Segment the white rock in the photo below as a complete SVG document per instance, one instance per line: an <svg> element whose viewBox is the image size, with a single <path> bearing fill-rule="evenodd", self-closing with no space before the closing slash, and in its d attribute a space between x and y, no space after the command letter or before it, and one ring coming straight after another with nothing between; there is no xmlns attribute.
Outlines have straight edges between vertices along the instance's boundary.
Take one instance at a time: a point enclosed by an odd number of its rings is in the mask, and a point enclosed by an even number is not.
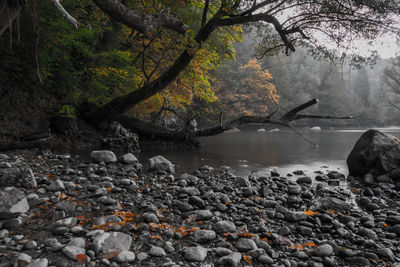
<svg viewBox="0 0 400 267"><path fill-rule="evenodd" d="M108 232L100 234L93 240L93 246L96 253L104 252L105 253L113 252L118 251L122 252L123 251L129 250L130 247L132 242L132 237L129 235L125 234L121 232Z"/></svg>
<svg viewBox="0 0 400 267"><path fill-rule="evenodd" d="M313 126L315 127L311 127L310 130L313 131L322 131L322 129L318 126Z"/></svg>
<svg viewBox="0 0 400 267"><path fill-rule="evenodd" d="M62 250L65 255L69 258L73 260L76 260L77 255L83 254L84 256L86 252L84 248L72 246L67 246L62 249Z"/></svg>
<svg viewBox="0 0 400 267"><path fill-rule="evenodd" d="M133 262L135 259L135 254L133 252L129 251L122 251L121 254L120 252L116 258L116 261L119 262L123 263L124 262Z"/></svg>

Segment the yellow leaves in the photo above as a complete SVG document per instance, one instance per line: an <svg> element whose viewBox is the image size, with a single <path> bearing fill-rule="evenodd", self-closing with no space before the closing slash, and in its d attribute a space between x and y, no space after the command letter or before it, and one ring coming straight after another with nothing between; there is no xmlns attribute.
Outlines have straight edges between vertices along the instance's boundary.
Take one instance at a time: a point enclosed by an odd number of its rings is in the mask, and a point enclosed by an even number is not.
<svg viewBox="0 0 400 267"><path fill-rule="evenodd" d="M252 259L245 254L243 256L244 262L245 260L248 264L252 264Z"/></svg>
<svg viewBox="0 0 400 267"><path fill-rule="evenodd" d="M315 212L310 210L307 210L303 212L308 216L312 216L318 214L319 214L319 212Z"/></svg>

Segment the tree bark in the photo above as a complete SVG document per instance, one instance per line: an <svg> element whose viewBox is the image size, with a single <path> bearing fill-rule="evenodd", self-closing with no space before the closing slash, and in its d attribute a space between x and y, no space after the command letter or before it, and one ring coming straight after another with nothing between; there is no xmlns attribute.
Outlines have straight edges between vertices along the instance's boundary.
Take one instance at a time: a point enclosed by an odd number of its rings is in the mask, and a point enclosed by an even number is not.
<svg viewBox="0 0 400 267"><path fill-rule="evenodd" d="M108 15L113 19L126 25L129 27L142 33L148 32L155 28L164 27L171 29L177 32L182 34L186 33L188 27L181 22L177 19L167 12L162 12L158 14L153 15L145 14L140 14L130 9L123 4L118 0L94 0L94 2L102 11Z"/></svg>

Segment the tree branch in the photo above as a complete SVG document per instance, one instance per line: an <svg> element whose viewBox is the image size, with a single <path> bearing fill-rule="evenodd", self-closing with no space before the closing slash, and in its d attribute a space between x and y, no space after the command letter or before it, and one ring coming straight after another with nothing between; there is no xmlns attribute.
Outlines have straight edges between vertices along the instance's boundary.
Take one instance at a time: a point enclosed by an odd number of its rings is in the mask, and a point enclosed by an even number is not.
<svg viewBox="0 0 400 267"><path fill-rule="evenodd" d="M233 120L223 125L220 122L219 126L204 129L200 129L195 132L196 137L216 135L224 132L228 130L245 124L252 123L264 123L275 124L289 127L293 129L293 126L289 123L293 121L306 118L329 119L352 119L355 117L347 116L340 117L325 115L302 115L297 113L319 102L316 98L309 101L294 108L286 113L278 119L272 118L275 113L269 114L271 115L265 117L259 116L243 116L239 118ZM298 130L294 130L305 139L306 139ZM307 140L307 141L312 143L311 141Z"/></svg>
<svg viewBox="0 0 400 267"><path fill-rule="evenodd" d="M53 3L53 4L65 19L69 22L78 30L79 22L67 12L61 4L59 0L48 0Z"/></svg>
<svg viewBox="0 0 400 267"><path fill-rule="evenodd" d="M207 19L207 15L209 7L209 0L205 0L205 5L203 11L201 25L202 28L206 23Z"/></svg>
<svg viewBox="0 0 400 267"><path fill-rule="evenodd" d="M115 20L125 25L142 33L150 32L154 28L165 27L175 31L181 34L185 34L188 28L188 27L181 22L166 11L164 11L154 15L144 14L140 14L135 12L127 7L118 0L93 0L96 5L105 13Z"/></svg>
<svg viewBox="0 0 400 267"><path fill-rule="evenodd" d="M391 102L390 101L386 102L391 105L393 107L398 110L400 110L400 107L399 107Z"/></svg>

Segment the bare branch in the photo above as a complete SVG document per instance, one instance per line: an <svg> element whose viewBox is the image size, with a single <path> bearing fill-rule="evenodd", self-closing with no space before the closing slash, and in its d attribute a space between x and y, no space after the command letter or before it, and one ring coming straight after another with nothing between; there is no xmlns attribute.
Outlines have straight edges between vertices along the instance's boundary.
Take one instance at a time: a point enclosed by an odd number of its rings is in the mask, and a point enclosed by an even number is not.
<svg viewBox="0 0 400 267"><path fill-rule="evenodd" d="M143 33L149 32L154 28L165 27L175 31L182 34L186 33L188 27L181 22L166 11L161 12L155 15L144 14L140 14L135 12L127 7L118 0L93 0L96 5L105 13L113 19L126 25L131 28Z"/></svg>
<svg viewBox="0 0 400 267"><path fill-rule="evenodd" d="M393 107L398 110L400 110L400 107L399 107L391 102L390 101L386 102L391 105Z"/></svg>
<svg viewBox="0 0 400 267"><path fill-rule="evenodd" d="M257 4L256 5L256 1L255 1L253 6L251 8L240 14L241 16L246 15L248 15L259 9L264 7L277 1L278 0L265 0L267 1L263 1Z"/></svg>
<svg viewBox="0 0 400 267"><path fill-rule="evenodd" d="M65 19L69 22L78 30L79 22L67 12L61 4L59 0L48 0L53 3L53 4Z"/></svg>
<svg viewBox="0 0 400 267"><path fill-rule="evenodd" d="M310 143L316 148L318 148L318 145L310 140L311 139L306 138L301 131L300 131L292 125L289 123L287 123L287 126L290 128L297 134L306 141Z"/></svg>

